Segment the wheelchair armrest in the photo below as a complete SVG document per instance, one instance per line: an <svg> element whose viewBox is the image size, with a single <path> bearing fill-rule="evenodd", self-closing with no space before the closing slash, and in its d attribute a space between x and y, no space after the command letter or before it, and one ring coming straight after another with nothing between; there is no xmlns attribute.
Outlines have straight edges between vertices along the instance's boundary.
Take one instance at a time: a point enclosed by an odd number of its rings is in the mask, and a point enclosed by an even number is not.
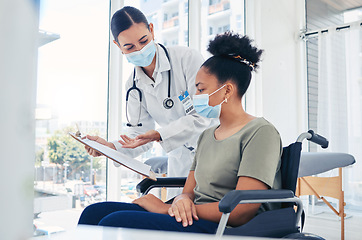
<svg viewBox="0 0 362 240"><path fill-rule="evenodd" d="M270 190L233 190L228 193L220 200L219 205L219 211L225 213L230 213L242 200L242 203L262 203L271 201L276 202L279 200L281 200L280 202L286 202L282 200L284 200L294 198L294 193L290 190Z"/></svg>
<svg viewBox="0 0 362 240"><path fill-rule="evenodd" d="M227 224L229 216L232 211L238 204L251 203L281 202L293 203L297 205L296 218L297 219L296 228L302 215L303 203L299 198L295 197L293 191L285 189L281 189L277 190L272 189L270 190L235 190L231 191L224 196L219 203L219 211L223 213L221 218L219 224L216 234L216 236L221 236L223 233Z"/></svg>
<svg viewBox="0 0 362 240"><path fill-rule="evenodd" d="M159 187L182 187L184 186L186 181L186 177L165 177L163 178L157 178L157 181L154 181L150 179L146 178L144 179L136 186L137 192L144 194L147 194L152 188Z"/></svg>

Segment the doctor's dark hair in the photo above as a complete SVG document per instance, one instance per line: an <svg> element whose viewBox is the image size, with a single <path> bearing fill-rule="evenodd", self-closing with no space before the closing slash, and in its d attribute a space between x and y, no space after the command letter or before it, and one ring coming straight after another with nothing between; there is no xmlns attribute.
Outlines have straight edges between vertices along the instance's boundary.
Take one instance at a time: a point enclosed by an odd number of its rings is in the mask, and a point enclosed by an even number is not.
<svg viewBox="0 0 362 240"><path fill-rule="evenodd" d="M217 35L214 40L211 40L207 50L214 55L203 63L202 67L204 67L208 73L216 76L221 85L229 80L233 82L237 85L237 91L239 96L242 97L245 93L249 86L251 78L251 72L258 68L258 63L260 60L261 55L263 51L251 45L252 40L249 39L248 36L241 36L238 34L230 32L226 32L223 34Z"/></svg>
<svg viewBox="0 0 362 240"><path fill-rule="evenodd" d="M118 43L118 35L123 31L128 29L135 23L144 23L147 28L149 29L149 25L147 19L143 13L139 10L136 8L130 6L126 6L114 13L111 20L111 30L114 38Z"/></svg>

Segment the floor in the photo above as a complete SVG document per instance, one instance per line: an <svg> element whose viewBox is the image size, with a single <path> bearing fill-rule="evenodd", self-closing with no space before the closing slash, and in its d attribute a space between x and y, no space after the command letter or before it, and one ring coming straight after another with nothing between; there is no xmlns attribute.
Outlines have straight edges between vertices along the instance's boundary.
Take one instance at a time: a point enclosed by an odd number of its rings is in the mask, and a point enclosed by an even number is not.
<svg viewBox="0 0 362 240"><path fill-rule="evenodd" d="M306 217L305 224L303 232L312 233L320 236L328 240L334 240L341 239L341 222L337 216L327 207L323 206L324 207L317 207L316 212L320 212L317 214L309 214ZM345 240L357 240L362 239L362 211L354 211L346 210L347 216L345 220Z"/></svg>
<svg viewBox="0 0 362 240"><path fill-rule="evenodd" d="M340 230L340 221L329 208L324 206L320 207L317 207L315 212L319 214L309 214L306 218L305 224L303 232L312 233L320 236L328 240L336 240L341 239ZM72 230L76 228L77 222L81 213L82 209L72 209L68 210L40 213L39 218L34 221L38 228L51 232L55 235L58 232L62 232ZM345 240L357 240L362 239L362 211L346 211L347 215L347 219L345 221ZM48 237L41 236L32 238L33 240L52 239Z"/></svg>

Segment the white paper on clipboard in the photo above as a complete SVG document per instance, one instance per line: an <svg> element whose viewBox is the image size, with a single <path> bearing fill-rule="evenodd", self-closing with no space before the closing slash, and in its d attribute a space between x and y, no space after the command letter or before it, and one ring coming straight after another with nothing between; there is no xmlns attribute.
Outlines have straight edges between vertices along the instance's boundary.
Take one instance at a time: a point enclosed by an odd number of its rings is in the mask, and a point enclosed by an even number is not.
<svg viewBox="0 0 362 240"><path fill-rule="evenodd" d="M74 133L69 132L70 135L75 139L83 144L88 146L95 150L101 154L122 165L144 176L153 180L157 181L155 173L151 170L151 166L145 164L137 160L117 151L104 145L86 138L82 139L81 137L76 136L76 134Z"/></svg>

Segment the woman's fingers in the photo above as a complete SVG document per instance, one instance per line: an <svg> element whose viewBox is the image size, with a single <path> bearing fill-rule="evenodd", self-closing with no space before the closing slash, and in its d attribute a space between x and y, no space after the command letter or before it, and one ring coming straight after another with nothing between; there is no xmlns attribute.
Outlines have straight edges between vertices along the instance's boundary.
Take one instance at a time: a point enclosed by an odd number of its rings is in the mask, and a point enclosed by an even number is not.
<svg viewBox="0 0 362 240"><path fill-rule="evenodd" d="M98 136L96 136L86 135L86 138L92 140L92 141L96 141L98 138Z"/></svg>
<svg viewBox="0 0 362 240"><path fill-rule="evenodd" d="M120 136L122 140L117 141L122 144L125 147L133 147L133 146L135 142L135 140L125 135L120 135Z"/></svg>
<svg viewBox="0 0 362 240"><path fill-rule="evenodd" d="M134 139L129 137L126 135L123 136L130 141L133 141Z"/></svg>
<svg viewBox="0 0 362 240"><path fill-rule="evenodd" d="M175 218L177 222L181 222L182 220L179 213L178 207L176 205L172 207L173 209L172 210Z"/></svg>
<svg viewBox="0 0 362 240"><path fill-rule="evenodd" d="M175 216L174 216L177 222L181 222L182 220L179 213L178 209L174 209L174 212Z"/></svg>
<svg viewBox="0 0 362 240"><path fill-rule="evenodd" d="M153 141L161 139L160 138L160 136L158 132L154 130L151 130L134 138L131 138L126 135L120 135L121 138L122 139L117 142L121 143L123 148L135 148L143 145Z"/></svg>
<svg viewBox="0 0 362 240"><path fill-rule="evenodd" d="M176 216L175 215L171 206L168 210L168 214L172 217Z"/></svg>
<svg viewBox="0 0 362 240"><path fill-rule="evenodd" d="M128 136L124 135L120 135L120 136L122 140L117 141L123 145L128 145L132 143L132 141Z"/></svg>
<svg viewBox="0 0 362 240"><path fill-rule="evenodd" d="M119 136L123 139L118 141L120 143L121 143L123 148L135 148L143 145L151 141L149 139L145 139L131 138L125 135L121 135Z"/></svg>
<svg viewBox="0 0 362 240"><path fill-rule="evenodd" d="M181 219L182 224L185 228L188 224L188 221L185 208L184 208L183 204L181 205L180 203L179 214L179 215Z"/></svg>
<svg viewBox="0 0 362 240"><path fill-rule="evenodd" d="M193 218L195 218L195 220L199 220L196 213L196 209L194 205L191 201L178 201L178 202L174 204L169 208L168 212L171 217L175 217L175 218L177 222L181 222L184 227L186 227L193 224Z"/></svg>
<svg viewBox="0 0 362 240"><path fill-rule="evenodd" d="M121 145L125 145L126 143L124 141L120 140L118 141Z"/></svg>
<svg viewBox="0 0 362 240"><path fill-rule="evenodd" d="M88 154L94 157L97 157L101 155L96 151L93 149L87 146L85 146L85 148Z"/></svg>
<svg viewBox="0 0 362 240"><path fill-rule="evenodd" d="M145 134L140 134L142 135L138 135L135 139L137 140L146 139L150 138Z"/></svg>
<svg viewBox="0 0 362 240"><path fill-rule="evenodd" d="M159 132L158 132L154 130L150 130L143 134L139 135L134 139L138 140L143 139L149 141L159 141L161 136L160 136Z"/></svg>
<svg viewBox="0 0 362 240"><path fill-rule="evenodd" d="M184 203L184 217L182 217L183 219L183 226L186 227L188 225L192 225L193 222L192 215L191 207L188 202L184 202L183 205Z"/></svg>
<svg viewBox="0 0 362 240"><path fill-rule="evenodd" d="M193 219L198 220L199 220L196 212L196 208L193 202L191 201L186 201L181 203L185 204L184 205L185 214L187 219L186 222L187 220L188 225L192 225L193 223Z"/></svg>
<svg viewBox="0 0 362 240"><path fill-rule="evenodd" d="M121 135L121 137L124 141L128 143L129 142L131 142L135 140L131 138L126 135Z"/></svg>
<svg viewBox="0 0 362 240"><path fill-rule="evenodd" d="M137 140L144 139L153 140L154 136L154 135L153 131L149 131L143 134L138 135L135 139Z"/></svg>
<svg viewBox="0 0 362 240"><path fill-rule="evenodd" d="M86 138L90 140L95 141L101 144L106 145L107 143L108 142L104 139L98 136L93 136L87 135Z"/></svg>
<svg viewBox="0 0 362 240"><path fill-rule="evenodd" d="M129 142L125 135L120 135L121 138L126 145L128 142ZM121 141L121 140L120 139L120 141Z"/></svg>
<svg viewBox="0 0 362 240"><path fill-rule="evenodd" d="M91 156L95 157L99 156L99 153L93 149L91 149L91 154L89 155L93 155Z"/></svg>
<svg viewBox="0 0 362 240"><path fill-rule="evenodd" d="M192 215L195 220L199 220L198 216L197 215L196 207L194 203L193 202L191 206L192 210Z"/></svg>

